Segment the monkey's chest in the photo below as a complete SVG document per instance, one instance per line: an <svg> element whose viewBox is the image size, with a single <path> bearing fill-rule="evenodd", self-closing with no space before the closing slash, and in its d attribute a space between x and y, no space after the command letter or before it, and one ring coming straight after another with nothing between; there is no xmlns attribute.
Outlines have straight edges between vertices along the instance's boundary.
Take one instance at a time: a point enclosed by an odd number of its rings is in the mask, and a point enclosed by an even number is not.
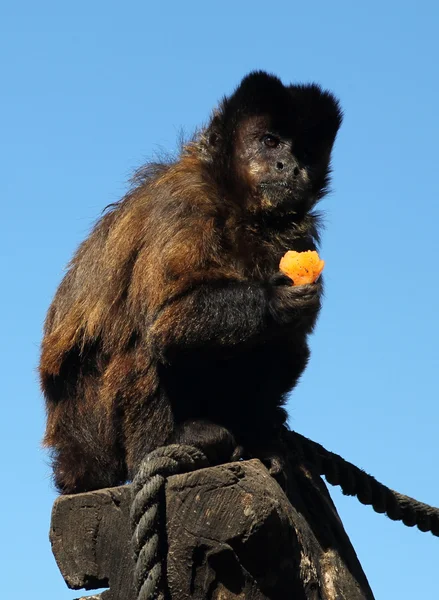
<svg viewBox="0 0 439 600"><path fill-rule="evenodd" d="M235 256L239 262L240 267L245 277L252 279L260 279L264 280L269 278L279 270L279 263L282 257L289 248L288 241L276 236L265 236L258 232L243 232L241 236L236 238L234 246L235 250Z"/></svg>

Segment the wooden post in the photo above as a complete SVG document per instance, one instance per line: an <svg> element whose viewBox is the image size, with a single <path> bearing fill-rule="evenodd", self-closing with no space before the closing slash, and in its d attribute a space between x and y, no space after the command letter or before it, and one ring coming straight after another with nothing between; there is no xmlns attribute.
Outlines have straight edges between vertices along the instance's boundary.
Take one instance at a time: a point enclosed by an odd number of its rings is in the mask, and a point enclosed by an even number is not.
<svg viewBox="0 0 439 600"><path fill-rule="evenodd" d="M299 465L293 470L289 499L259 460L251 460L201 470L168 478L166 489L167 582L171 599L260 600L337 600L373 600L373 595L355 553L322 480L309 466ZM92 598L103 600L136 600L132 582L133 560L130 545L129 513L131 498L130 485L87 493L60 497L54 504L50 536L55 557L68 587L89 590L110 587L106 592Z"/></svg>

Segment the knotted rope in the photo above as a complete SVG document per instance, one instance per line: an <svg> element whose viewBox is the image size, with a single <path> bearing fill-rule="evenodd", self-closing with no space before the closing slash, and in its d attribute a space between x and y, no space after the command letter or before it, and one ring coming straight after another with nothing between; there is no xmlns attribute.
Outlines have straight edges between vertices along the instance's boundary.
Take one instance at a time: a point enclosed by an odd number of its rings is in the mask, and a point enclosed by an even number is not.
<svg viewBox="0 0 439 600"><path fill-rule="evenodd" d="M167 477L208 467L209 463L205 455L198 449L192 446L174 444L159 448L147 455L141 465L132 485L133 497L131 509L132 545L136 562L134 577L137 600L165 600L167 593L165 573L165 559L166 555L164 533L165 482ZM316 468L319 474L324 475L329 484L340 486L345 495L356 496L361 503L372 506L377 513L385 513L393 521L401 521L407 526L412 527L416 525L420 531L439 536L439 509L397 492L380 483L373 477L338 455L327 450L319 444L295 432L285 431L285 440L291 459L295 462L307 462Z"/></svg>
<svg viewBox="0 0 439 600"><path fill-rule="evenodd" d="M166 478L172 475L192 471L209 466L207 459L203 453L195 447L177 444L159 448L148 454L142 463L132 485L133 497L130 516L132 529L132 546L136 562L134 574L134 579L137 596L137 600L165 600L166 594L164 536L163 532L165 523L162 514L165 506L164 497Z"/></svg>

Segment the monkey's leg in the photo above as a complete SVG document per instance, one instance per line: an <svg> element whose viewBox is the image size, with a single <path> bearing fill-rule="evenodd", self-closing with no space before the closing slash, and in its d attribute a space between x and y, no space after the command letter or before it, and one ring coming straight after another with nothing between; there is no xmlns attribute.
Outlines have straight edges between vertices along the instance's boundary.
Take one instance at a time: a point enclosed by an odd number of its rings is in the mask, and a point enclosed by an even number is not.
<svg viewBox="0 0 439 600"><path fill-rule="evenodd" d="M191 445L196 447L203 451L211 465L234 461L243 457L244 451L242 447L238 445L232 433L225 427L204 419L190 419L177 426L172 436L169 443L175 443Z"/></svg>

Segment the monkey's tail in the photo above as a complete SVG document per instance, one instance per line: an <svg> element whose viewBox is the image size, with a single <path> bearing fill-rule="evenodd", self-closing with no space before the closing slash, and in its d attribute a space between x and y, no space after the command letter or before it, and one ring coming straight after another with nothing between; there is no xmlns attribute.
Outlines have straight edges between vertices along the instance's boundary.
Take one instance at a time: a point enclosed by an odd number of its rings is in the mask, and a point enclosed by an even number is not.
<svg viewBox="0 0 439 600"><path fill-rule="evenodd" d="M420 531L425 532L429 531L434 535L439 537L439 509L392 490L379 482L373 477L340 456L327 450L319 444L293 431L288 431L286 435L286 441L289 451L303 460L312 464L318 471L320 475L324 475L327 481L332 485L339 485L344 495L356 496L362 504L371 505L376 512L385 514L394 521L401 521L408 527L417 526Z"/></svg>

